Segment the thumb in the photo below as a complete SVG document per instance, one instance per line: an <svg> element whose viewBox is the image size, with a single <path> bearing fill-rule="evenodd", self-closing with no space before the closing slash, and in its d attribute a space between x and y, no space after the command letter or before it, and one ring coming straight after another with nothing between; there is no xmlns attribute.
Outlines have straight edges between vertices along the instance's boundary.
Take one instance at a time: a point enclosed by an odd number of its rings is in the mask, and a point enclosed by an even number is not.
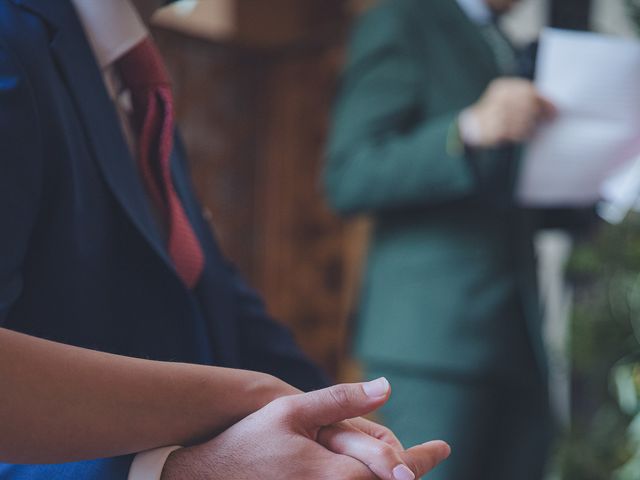
<svg viewBox="0 0 640 480"><path fill-rule="evenodd" d="M558 111L556 106L549 100L543 96L539 95L538 100L540 111L542 118L546 120L550 120L557 116Z"/></svg>
<svg viewBox="0 0 640 480"><path fill-rule="evenodd" d="M298 420L304 423L302 426L312 429L330 425L348 419L368 414L381 406L388 400L391 389L389 383L385 377L370 382L350 384L342 384L289 398L294 403L293 408L298 416Z"/></svg>

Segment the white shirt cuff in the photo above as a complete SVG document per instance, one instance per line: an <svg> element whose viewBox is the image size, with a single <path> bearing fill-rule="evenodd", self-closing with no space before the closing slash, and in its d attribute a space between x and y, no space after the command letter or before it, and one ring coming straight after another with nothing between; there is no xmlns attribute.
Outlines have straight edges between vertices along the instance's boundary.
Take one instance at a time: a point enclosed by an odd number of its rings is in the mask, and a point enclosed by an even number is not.
<svg viewBox="0 0 640 480"><path fill-rule="evenodd" d="M129 471L128 480L160 480L164 466L170 454L176 450L183 448L178 446L172 446L151 450L146 452L140 453L136 455Z"/></svg>
<svg viewBox="0 0 640 480"><path fill-rule="evenodd" d="M466 109L458 116L458 127L460 134L460 136L464 144L469 147L476 147L481 143L482 137L482 128L477 119L470 109Z"/></svg>

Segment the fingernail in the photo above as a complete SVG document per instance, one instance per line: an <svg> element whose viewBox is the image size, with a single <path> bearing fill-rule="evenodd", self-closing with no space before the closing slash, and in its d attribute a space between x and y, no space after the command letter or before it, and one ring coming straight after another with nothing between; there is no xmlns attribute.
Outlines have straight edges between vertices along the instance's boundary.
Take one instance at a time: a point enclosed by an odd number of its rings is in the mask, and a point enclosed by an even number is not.
<svg viewBox="0 0 640 480"><path fill-rule="evenodd" d="M365 393L368 397L377 398L386 395L390 387L388 382L386 378L382 377L375 380L363 384L362 387Z"/></svg>
<svg viewBox="0 0 640 480"><path fill-rule="evenodd" d="M402 464L400 464L393 469L393 476L395 480L414 480L415 476L413 472L406 466Z"/></svg>

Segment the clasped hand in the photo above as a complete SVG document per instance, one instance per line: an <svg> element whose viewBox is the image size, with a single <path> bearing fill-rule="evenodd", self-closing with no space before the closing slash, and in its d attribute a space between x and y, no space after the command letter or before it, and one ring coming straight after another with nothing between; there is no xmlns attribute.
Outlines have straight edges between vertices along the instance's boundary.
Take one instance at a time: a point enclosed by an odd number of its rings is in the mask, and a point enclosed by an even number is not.
<svg viewBox="0 0 640 480"><path fill-rule="evenodd" d="M359 417L377 409L389 399L390 387L385 378L368 383L339 385L309 393L284 396L273 401L206 443L176 451L170 457L163 472L163 480L191 479L200 480L273 480L290 479L321 480L412 480L426 474L451 453L448 445L440 441L429 442L405 450L393 433L384 427Z"/></svg>

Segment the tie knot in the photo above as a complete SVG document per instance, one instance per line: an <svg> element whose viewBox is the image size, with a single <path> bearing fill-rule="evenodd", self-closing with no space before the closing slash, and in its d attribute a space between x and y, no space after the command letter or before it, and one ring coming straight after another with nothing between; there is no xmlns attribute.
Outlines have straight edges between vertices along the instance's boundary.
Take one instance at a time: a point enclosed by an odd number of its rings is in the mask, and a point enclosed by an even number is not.
<svg viewBox="0 0 640 480"><path fill-rule="evenodd" d="M168 73L156 46L150 37L147 37L137 44L116 61L117 68L118 68L125 87L132 91L160 86L170 86L171 82Z"/></svg>

